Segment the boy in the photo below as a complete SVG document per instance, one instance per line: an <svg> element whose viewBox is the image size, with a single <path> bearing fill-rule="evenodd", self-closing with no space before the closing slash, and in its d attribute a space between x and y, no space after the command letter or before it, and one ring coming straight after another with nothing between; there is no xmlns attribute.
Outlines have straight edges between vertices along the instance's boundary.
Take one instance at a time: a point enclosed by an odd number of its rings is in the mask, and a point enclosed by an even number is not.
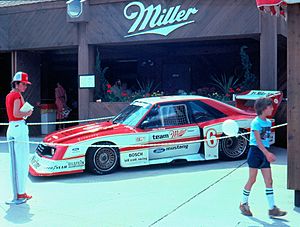
<svg viewBox="0 0 300 227"><path fill-rule="evenodd" d="M271 130L271 121L266 117L271 115L273 111L272 100L267 98L261 98L255 101L254 108L258 116L251 122L250 143L250 147L248 155L247 160L249 167L249 177L247 182L244 188L243 193L242 201L240 205L240 209L243 215L252 216L252 214L248 205L248 198L250 194L251 189L256 180L258 169L260 169L263 176L266 187L266 196L268 201L269 207L269 216L274 217L283 216L287 214L287 212L283 211L276 207L274 201L274 197L272 185L272 176L270 164L276 160L276 156L267 150L270 148L269 141Z"/></svg>

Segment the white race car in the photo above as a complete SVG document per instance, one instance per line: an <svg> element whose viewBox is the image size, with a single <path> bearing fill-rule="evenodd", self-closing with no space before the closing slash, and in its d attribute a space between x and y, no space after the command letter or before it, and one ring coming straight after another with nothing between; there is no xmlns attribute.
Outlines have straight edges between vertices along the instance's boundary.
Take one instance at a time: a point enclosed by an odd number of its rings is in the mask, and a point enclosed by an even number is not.
<svg viewBox="0 0 300 227"><path fill-rule="evenodd" d="M38 147L30 162L30 174L36 176L49 176L75 173L87 170L97 174L107 174L113 172L119 167L130 167L172 162L178 160L195 161L210 160L220 158L230 160L241 159L247 155L248 147L248 141L243 137L239 136L218 140L220 136L224 135L222 129L222 123L229 118L238 122L240 132L248 132L252 120L256 115L253 111L253 101L259 97L266 96L272 98L275 113L282 99L282 92L251 91L237 97L238 108L229 105L209 98L198 96L175 96L155 97L139 99L133 102L110 122L92 123L68 128L47 135ZM275 142L275 131L272 132L271 144ZM205 143L198 141L206 139Z"/></svg>

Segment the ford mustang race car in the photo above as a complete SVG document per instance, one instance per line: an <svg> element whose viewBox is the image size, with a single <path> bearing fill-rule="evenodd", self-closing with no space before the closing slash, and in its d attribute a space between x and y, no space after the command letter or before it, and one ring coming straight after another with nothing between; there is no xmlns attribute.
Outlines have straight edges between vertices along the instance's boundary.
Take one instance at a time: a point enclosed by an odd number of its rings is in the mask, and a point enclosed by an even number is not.
<svg viewBox="0 0 300 227"><path fill-rule="evenodd" d="M248 140L243 136L232 137L219 140L218 138L224 135L222 131L222 123L230 118L238 123L240 133L249 131L251 121L256 115L253 110L253 101L259 97L268 96L273 99L275 113L282 98L282 92L270 92L252 91L236 97L239 108L206 97L196 96L173 96L142 98L133 102L111 121L105 122L96 122L64 129L47 135L37 149L30 162L30 174L34 176L47 176L77 173L86 170L98 174L107 174L113 172L119 167L132 167L163 163L168 163L179 160L193 161L210 160L221 158L228 160L242 159L247 155L248 147ZM275 142L275 132L272 130L271 144Z"/></svg>

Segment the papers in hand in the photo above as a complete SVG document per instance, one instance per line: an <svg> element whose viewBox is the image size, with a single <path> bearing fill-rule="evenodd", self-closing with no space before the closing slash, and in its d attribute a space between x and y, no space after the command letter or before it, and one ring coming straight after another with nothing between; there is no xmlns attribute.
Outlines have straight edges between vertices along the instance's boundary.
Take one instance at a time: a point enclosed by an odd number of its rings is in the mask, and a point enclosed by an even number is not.
<svg viewBox="0 0 300 227"><path fill-rule="evenodd" d="M30 104L27 102L26 101L22 107L21 107L20 111L23 112L27 112L34 109L34 107ZM27 119L28 116L24 116L26 117L22 117L25 119Z"/></svg>

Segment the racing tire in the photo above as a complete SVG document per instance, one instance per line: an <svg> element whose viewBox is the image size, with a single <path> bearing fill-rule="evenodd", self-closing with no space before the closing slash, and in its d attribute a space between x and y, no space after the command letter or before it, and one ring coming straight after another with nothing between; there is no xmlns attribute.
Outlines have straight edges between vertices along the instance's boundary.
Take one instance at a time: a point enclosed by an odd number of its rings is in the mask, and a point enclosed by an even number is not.
<svg viewBox="0 0 300 227"><path fill-rule="evenodd" d="M93 173L102 175L107 174L109 174L115 171L119 166L120 165L119 160L119 152L118 148L112 147L91 147L93 148L89 148L86 154L86 170ZM101 144L96 144L99 145L115 145L111 143L99 143Z"/></svg>
<svg viewBox="0 0 300 227"><path fill-rule="evenodd" d="M224 139L219 140L219 155L220 159L225 160L236 160L245 159L247 156L249 148L249 140L248 142L249 136L247 135L244 136L232 137ZM239 129L239 133L243 133L247 131ZM221 136L225 136L224 134Z"/></svg>

